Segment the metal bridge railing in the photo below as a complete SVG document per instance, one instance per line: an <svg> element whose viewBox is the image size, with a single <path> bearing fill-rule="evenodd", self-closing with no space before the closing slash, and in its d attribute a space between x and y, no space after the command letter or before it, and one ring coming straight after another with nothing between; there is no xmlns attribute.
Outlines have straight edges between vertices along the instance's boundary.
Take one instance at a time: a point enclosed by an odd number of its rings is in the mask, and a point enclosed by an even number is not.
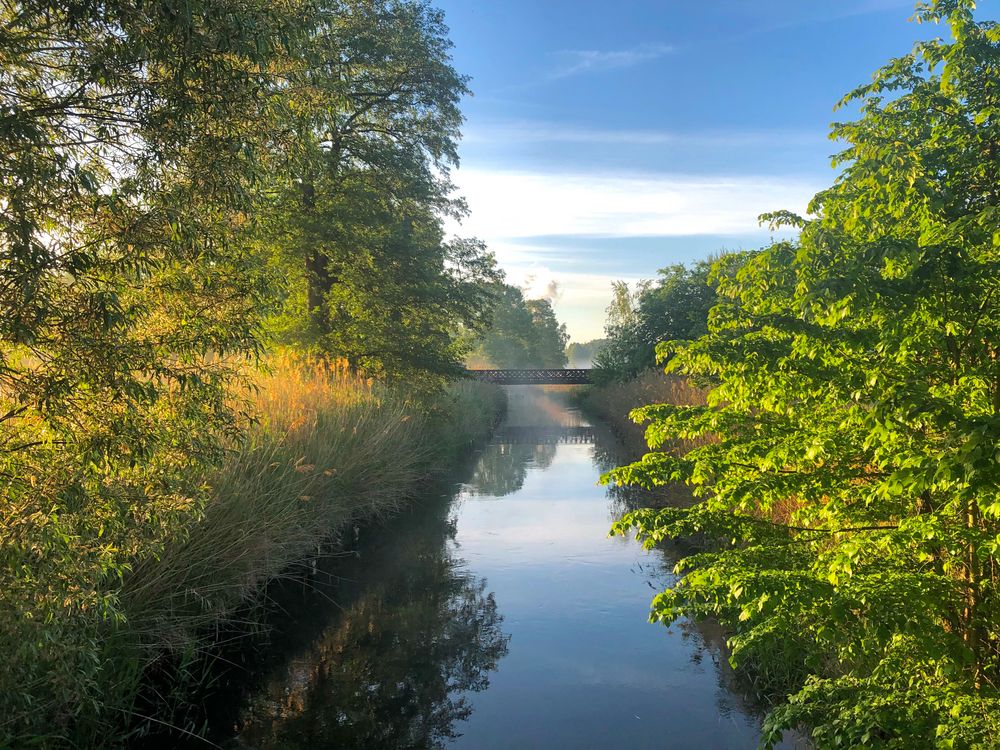
<svg viewBox="0 0 1000 750"><path fill-rule="evenodd" d="M478 369L466 371L467 376L473 379L501 385L547 385L556 384L579 385L591 383L590 369L554 369L533 368L529 369Z"/></svg>

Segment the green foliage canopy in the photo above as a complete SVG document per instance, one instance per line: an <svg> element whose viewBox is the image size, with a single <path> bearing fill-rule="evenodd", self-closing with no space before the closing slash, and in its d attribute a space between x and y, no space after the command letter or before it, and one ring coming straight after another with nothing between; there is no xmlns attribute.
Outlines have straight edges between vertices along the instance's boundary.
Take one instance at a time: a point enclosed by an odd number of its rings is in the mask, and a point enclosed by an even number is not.
<svg viewBox="0 0 1000 750"><path fill-rule="evenodd" d="M495 300L489 311L490 325L478 338L472 350L472 357L484 360L497 367L520 368L540 367L549 368L562 368L567 362L565 350L568 337L564 324L558 322L551 304L547 299L525 300L523 293L519 288L503 283L497 283L490 290Z"/></svg>
<svg viewBox="0 0 1000 750"><path fill-rule="evenodd" d="M689 268L681 264L675 264L659 270L656 282L643 282L633 291L623 282L615 282L613 300L608 309L606 336L607 342L595 358L595 377L599 383L626 382L656 364L655 347L661 341L694 339L706 332L709 311L716 301L715 289L709 283L710 261L698 261Z"/></svg>
<svg viewBox="0 0 1000 750"><path fill-rule="evenodd" d="M704 337L658 346L670 370L712 387L705 407L650 405L633 414L646 422L651 452L641 462L612 471L608 479L647 486L681 480L693 485L703 500L690 510L638 511L614 527L622 534L634 525L648 542L700 532L715 543L682 564L683 578L653 602L653 616L668 622L682 616L719 616L732 630L733 659L751 669L787 702L779 702L766 722L764 744L775 742L783 729L805 724L819 747L995 747L999 739L1000 635L997 558L1000 535L1000 371L996 343L1000 338L1000 150L1000 27L973 18L973 3L958 0L921 5L917 20L947 23L953 39L920 43L844 99L862 105L860 120L833 126L833 135L848 144L836 160L844 169L832 187L813 198L810 220L779 213L771 221L801 227L799 241L774 243L736 270L717 263L713 272L719 295ZM657 449L676 436L701 442L685 456Z"/></svg>
<svg viewBox="0 0 1000 750"><path fill-rule="evenodd" d="M462 118L457 104L467 92L467 79L453 70L443 13L426 3L397 0L359 0L323 3L314 20L301 56L289 64L287 89L281 90L281 115L292 138L284 171L279 173L272 247L287 283L286 313L276 326L283 336L349 361L353 367L386 379L457 374L464 354L457 332L463 327L479 330L486 323L482 312L490 307L489 286L501 279L483 244L468 240L444 242L443 219L462 216L465 204L454 197L448 169L457 163L457 141Z"/></svg>
<svg viewBox="0 0 1000 750"><path fill-rule="evenodd" d="M0 685L5 716L0 735L23 719L44 723L51 706L78 719L95 713L78 691L93 686L102 668L95 632L120 618L114 583L137 555L153 555L187 518L196 517L205 495L198 472L220 456L222 439L235 423L228 388L239 362L260 350L260 323L271 290L265 266L247 239L256 186L264 171L268 143L261 137L268 62L291 42L295 3L247 0L235 14L231 3L214 0L152 3L27 0L0 4L0 477L0 588L4 593L0 635L10 650L0 662Z"/></svg>

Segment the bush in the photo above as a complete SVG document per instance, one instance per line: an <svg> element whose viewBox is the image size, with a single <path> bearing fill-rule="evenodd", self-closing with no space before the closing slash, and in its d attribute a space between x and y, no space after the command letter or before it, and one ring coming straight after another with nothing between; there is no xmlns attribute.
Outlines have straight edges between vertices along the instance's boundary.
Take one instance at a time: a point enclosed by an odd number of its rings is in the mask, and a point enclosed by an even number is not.
<svg viewBox="0 0 1000 750"><path fill-rule="evenodd" d="M264 582L287 573L290 565L316 553L322 544L357 522L389 515L471 443L486 436L504 407L501 389L481 383L458 383L434 398L412 403L395 391L321 362L308 363L289 357L278 359L267 372L255 373L240 401L245 426L231 441L223 459L210 471L194 463L188 480L205 494L204 505L189 505L185 516L175 516L158 544L131 548L124 575L98 579L90 589L74 588L72 574L88 548L47 564L46 576L23 577L19 588L5 588L0 633L13 648L0 671L0 747L30 742L49 747L107 744L123 724L144 674L164 653L182 654L189 662L205 644L206 633L260 593ZM67 582L57 602L52 580ZM20 568L32 568L30 558Z"/></svg>

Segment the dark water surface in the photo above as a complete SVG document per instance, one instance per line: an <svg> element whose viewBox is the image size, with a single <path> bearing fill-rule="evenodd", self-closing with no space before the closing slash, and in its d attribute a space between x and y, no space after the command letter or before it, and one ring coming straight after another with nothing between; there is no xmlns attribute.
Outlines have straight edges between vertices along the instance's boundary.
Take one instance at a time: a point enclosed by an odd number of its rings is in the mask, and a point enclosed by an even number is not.
<svg viewBox="0 0 1000 750"><path fill-rule="evenodd" d="M421 503L363 541L356 556L328 559L310 587L288 609L288 622L275 638L274 655L215 739L225 746L296 750L308 748L753 748L759 733L759 717L732 688L721 633L684 622L669 629L647 622L650 598L671 580L672 557L669 551L646 552L633 539L607 538L608 528L626 501L596 484L599 474L623 458L613 440L555 395L530 388L510 388L510 417L453 492Z"/></svg>

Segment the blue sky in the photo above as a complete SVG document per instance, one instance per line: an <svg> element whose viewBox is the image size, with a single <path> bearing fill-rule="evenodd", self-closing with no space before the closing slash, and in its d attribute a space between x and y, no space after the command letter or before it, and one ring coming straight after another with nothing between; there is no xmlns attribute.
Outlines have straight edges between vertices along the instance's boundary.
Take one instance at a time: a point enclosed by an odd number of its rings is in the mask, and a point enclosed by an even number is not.
<svg viewBox="0 0 1000 750"><path fill-rule="evenodd" d="M838 149L827 137L830 122L850 118L851 112L834 112L835 102L892 57L907 52L917 38L946 35L946 28L911 23L912 0L617 0L438 0L450 28L456 69L471 76L474 95L465 101L461 166L453 176L472 213L455 232L485 239L514 283L524 286L530 296L549 296L574 341L601 336L611 280L652 278L663 265L703 258L717 249L761 246L770 235L757 225L756 215L776 208L803 211L810 197L834 178L829 156ZM996 18L1000 0L980 2L979 17Z"/></svg>

